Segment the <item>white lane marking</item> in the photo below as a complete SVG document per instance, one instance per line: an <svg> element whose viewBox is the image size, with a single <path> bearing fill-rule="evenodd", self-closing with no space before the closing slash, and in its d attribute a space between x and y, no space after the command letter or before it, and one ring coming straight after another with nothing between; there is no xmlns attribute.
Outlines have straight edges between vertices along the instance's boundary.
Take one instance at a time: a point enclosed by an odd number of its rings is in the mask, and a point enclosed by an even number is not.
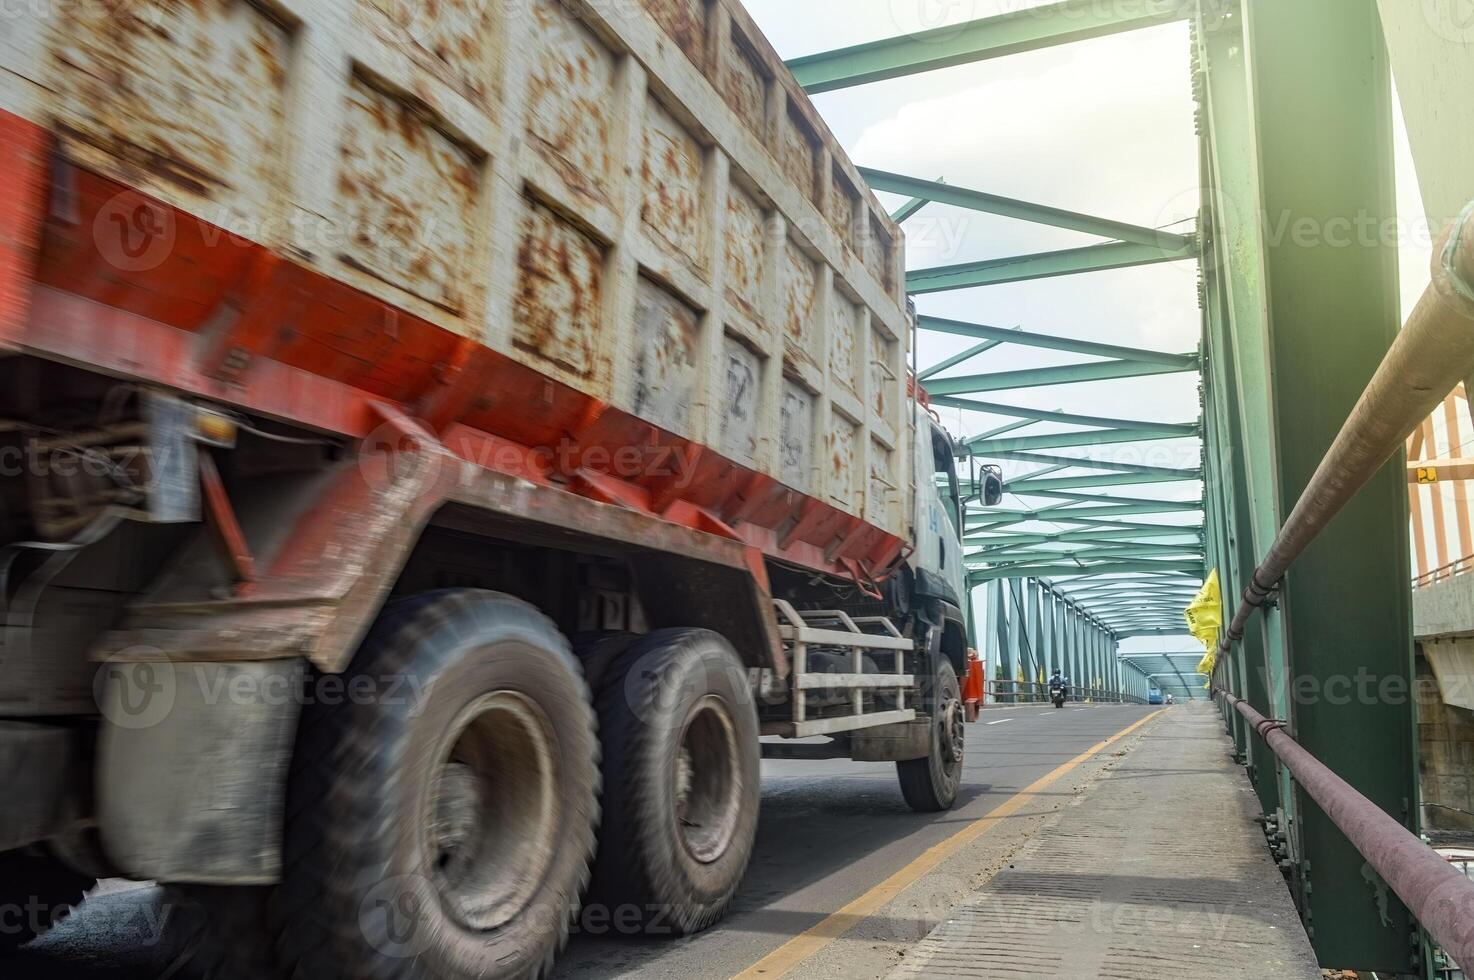
<svg viewBox="0 0 1474 980"><path fill-rule="evenodd" d="M995 725L1010 722L1015 719L1009 718L1002 719L995 721L985 723L991 725Z"/></svg>

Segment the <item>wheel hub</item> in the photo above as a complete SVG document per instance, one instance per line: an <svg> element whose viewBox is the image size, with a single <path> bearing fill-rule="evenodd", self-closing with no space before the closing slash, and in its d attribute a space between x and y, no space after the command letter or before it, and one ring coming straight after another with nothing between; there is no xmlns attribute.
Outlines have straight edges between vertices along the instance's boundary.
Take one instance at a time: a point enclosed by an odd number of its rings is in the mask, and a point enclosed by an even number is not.
<svg viewBox="0 0 1474 980"><path fill-rule="evenodd" d="M482 932L505 925L524 909L538 889L553 859L557 828L556 776L550 723L539 707L517 692L503 691L485 695L460 712L432 786L426 844L431 880L450 915L465 928Z"/></svg>
<svg viewBox="0 0 1474 980"><path fill-rule="evenodd" d="M727 851L735 834L741 811L742 781L735 731L728 707L719 697L708 695L697 702L688 715L675 761L673 788L678 835L685 850L696 860L703 863L714 863Z"/></svg>
<svg viewBox="0 0 1474 980"><path fill-rule="evenodd" d="M939 717L939 739L942 758L955 763L961 763L964 757L965 737L965 715L960 701L951 698L944 706Z"/></svg>

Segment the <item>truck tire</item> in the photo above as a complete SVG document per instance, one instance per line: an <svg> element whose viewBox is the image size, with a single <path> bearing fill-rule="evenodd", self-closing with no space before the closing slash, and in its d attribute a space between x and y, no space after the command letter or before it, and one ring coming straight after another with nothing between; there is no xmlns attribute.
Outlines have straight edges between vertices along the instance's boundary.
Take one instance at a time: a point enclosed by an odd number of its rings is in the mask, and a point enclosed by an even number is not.
<svg viewBox="0 0 1474 980"><path fill-rule="evenodd" d="M758 721L745 670L730 644L720 635L703 629L660 630L636 641L607 672L596 700L603 743L603 814L593 900L608 905L606 920L648 935L696 933L723 915L746 871L756 831L760 793L760 755Z"/></svg>
<svg viewBox="0 0 1474 980"><path fill-rule="evenodd" d="M917 812L938 812L949 810L956 800L962 773L965 715L954 667L944 659L940 659L931 691L926 692L923 703L931 716L933 736L931 752L924 758L897 762L898 777L903 795L908 805Z"/></svg>
<svg viewBox="0 0 1474 980"><path fill-rule="evenodd" d="M95 880L74 870L41 847L8 851L0 855L0 907L20 911L0 921L0 953L12 952L41 935L63 919L82 901L85 891L95 885Z"/></svg>
<svg viewBox="0 0 1474 980"><path fill-rule="evenodd" d="M390 605L364 641L345 681L368 677L381 696L307 708L303 717L288 795L283 879L270 905L280 964L292 978L378 980L543 977L564 944L590 873L598 819L599 747L588 689L561 633L533 607L506 595L469 589L424 594ZM381 685L404 680L395 692Z"/></svg>

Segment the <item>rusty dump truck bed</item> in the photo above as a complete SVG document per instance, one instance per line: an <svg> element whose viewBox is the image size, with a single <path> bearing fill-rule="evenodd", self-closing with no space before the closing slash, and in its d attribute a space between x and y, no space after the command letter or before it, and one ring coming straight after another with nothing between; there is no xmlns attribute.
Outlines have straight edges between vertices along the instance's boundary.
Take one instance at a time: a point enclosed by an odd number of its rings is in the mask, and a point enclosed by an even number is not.
<svg viewBox="0 0 1474 980"><path fill-rule="evenodd" d="M423 419L463 456L498 446L545 447L556 441L667 442L699 452L701 478L688 487L578 456L572 465L539 452L513 467L534 478L562 464L590 478L559 485L661 512L679 498L768 554L854 575L880 573L902 550L913 493L900 235L737 0L628 0L407 3L390 0L154 0L140 3L33 5L8 22L0 47L0 168L19 195L0 215L0 344L225 401L322 430L360 437L373 429L375 400Z"/></svg>

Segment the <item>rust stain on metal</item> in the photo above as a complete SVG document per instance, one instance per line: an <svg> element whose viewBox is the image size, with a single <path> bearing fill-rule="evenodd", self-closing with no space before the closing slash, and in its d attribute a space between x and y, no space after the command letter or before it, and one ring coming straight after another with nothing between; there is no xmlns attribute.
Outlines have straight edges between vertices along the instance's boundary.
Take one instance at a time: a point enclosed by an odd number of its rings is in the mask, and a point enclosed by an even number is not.
<svg viewBox="0 0 1474 980"><path fill-rule="evenodd" d="M735 184L730 188L727 204L727 222L724 247L727 294L730 300L742 309L758 324L764 323L760 312L764 257L765 224L763 211L752 197Z"/></svg>
<svg viewBox="0 0 1474 980"><path fill-rule="evenodd" d="M859 199L859 195L846 175L837 167L833 170L831 190L827 204L828 217L832 226L845 246L854 249L853 237L855 224L855 214Z"/></svg>
<svg viewBox="0 0 1474 980"><path fill-rule="evenodd" d="M858 307L836 288L832 295L830 307L831 320L829 335L829 369L831 377L852 392L857 391L856 350L856 330Z"/></svg>
<svg viewBox="0 0 1474 980"><path fill-rule="evenodd" d="M641 218L647 230L658 243L695 266L702 266L701 214L704 156L700 143L653 98L648 104L643 141L643 158L641 166L642 203Z"/></svg>
<svg viewBox="0 0 1474 980"><path fill-rule="evenodd" d="M212 202L257 222L266 217L278 190L285 111L286 65L290 33L266 12L244 0L197 0L148 4L113 2L59 4L50 44L50 82L58 124L78 161L180 204Z"/></svg>
<svg viewBox="0 0 1474 980"><path fill-rule="evenodd" d="M734 28L729 38L727 55L724 60L725 68L720 88L727 103L752 133L766 144L766 112L769 75L750 43Z"/></svg>
<svg viewBox="0 0 1474 980"><path fill-rule="evenodd" d="M890 502L897 494L892 467L893 452L879 442L872 439L871 446L869 484L865 501L864 516L867 520L884 526L888 525L890 518Z"/></svg>
<svg viewBox="0 0 1474 980"><path fill-rule="evenodd" d="M793 379L785 377L783 383L780 428L780 479L789 486L802 490L807 488L811 481L811 457L814 421L814 397Z"/></svg>
<svg viewBox="0 0 1474 980"><path fill-rule="evenodd" d="M817 297L818 271L816 264L790 240L785 247L781 271L780 286L783 299L783 325L786 338L793 353L812 363L817 359L811 345L814 325L814 309Z"/></svg>
<svg viewBox="0 0 1474 980"><path fill-rule="evenodd" d="M706 51L707 7L706 0L641 0L644 7L693 63L700 68L704 68L707 60Z"/></svg>
<svg viewBox="0 0 1474 980"><path fill-rule="evenodd" d="M897 377L892 363L895 344L879 332L872 330L870 368L871 405L878 416L888 419L894 396L894 389Z"/></svg>
<svg viewBox="0 0 1474 980"><path fill-rule="evenodd" d="M501 29L493 12L497 6L484 0L361 0L374 15L370 18L389 42L409 54L415 62L483 108L490 108L495 102Z"/></svg>
<svg viewBox="0 0 1474 980"><path fill-rule="evenodd" d="M855 477L858 448L858 427L843 416L835 412L832 418L828 433L829 495L847 507L853 507L855 490Z"/></svg>
<svg viewBox="0 0 1474 980"><path fill-rule="evenodd" d="M698 373L696 367L699 337L699 314L685 303L649 280L642 278L638 284L635 317L633 406L635 414L669 431L676 432L691 431L691 413Z"/></svg>
<svg viewBox="0 0 1474 980"><path fill-rule="evenodd" d="M609 96L615 85L616 57L599 39L550 0L536 0L531 9L538 47L528 84L527 128L533 147L574 192L603 202L609 199L612 135L610 129Z"/></svg>
<svg viewBox="0 0 1474 980"><path fill-rule="evenodd" d="M894 292L896 284L892 264L893 242L892 237L876 216L871 214L868 223L868 231L863 237L862 259L866 267L884 287L888 294Z"/></svg>
<svg viewBox="0 0 1474 980"><path fill-rule="evenodd" d="M528 201L524 217L518 255L519 283L515 303L514 345L540 359L586 379L594 372L596 343L601 334L603 250L592 240L543 205Z"/></svg>
<svg viewBox="0 0 1474 980"><path fill-rule="evenodd" d="M477 282L474 265L476 230L473 223L480 193L479 165L468 152L434 126L422 107L416 107L376 89L355 76L348 88L337 188L347 234L341 257L349 264L458 316L468 310L467 283Z"/></svg>
<svg viewBox="0 0 1474 980"><path fill-rule="evenodd" d="M790 107L780 128L779 145L779 161L785 174L807 199L817 199L816 138L807 122Z"/></svg>
<svg viewBox="0 0 1474 980"><path fill-rule="evenodd" d="M724 353L726 368L721 420L721 452L740 463L755 460L758 446L759 412L762 360L758 355L734 337L726 336L724 340Z"/></svg>

